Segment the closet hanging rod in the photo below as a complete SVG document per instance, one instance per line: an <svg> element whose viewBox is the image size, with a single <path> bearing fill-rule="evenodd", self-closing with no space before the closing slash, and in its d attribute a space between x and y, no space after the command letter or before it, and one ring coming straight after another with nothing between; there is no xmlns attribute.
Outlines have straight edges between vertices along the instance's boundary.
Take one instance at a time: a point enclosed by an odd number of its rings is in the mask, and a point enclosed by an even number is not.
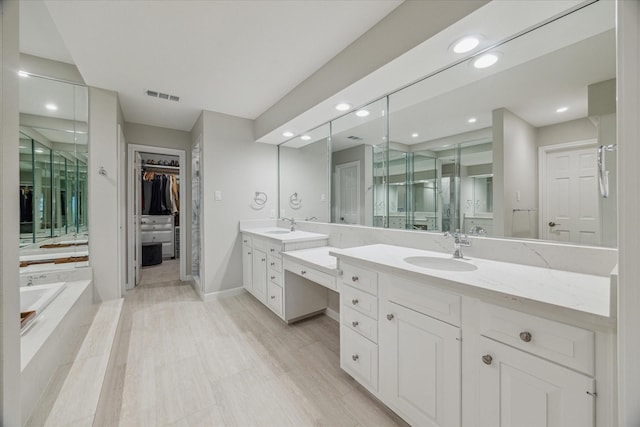
<svg viewBox="0 0 640 427"><path fill-rule="evenodd" d="M159 166L161 167L157 166L149 167L145 165L146 166L142 166L142 172L151 172L166 173L178 175L180 172L179 167Z"/></svg>

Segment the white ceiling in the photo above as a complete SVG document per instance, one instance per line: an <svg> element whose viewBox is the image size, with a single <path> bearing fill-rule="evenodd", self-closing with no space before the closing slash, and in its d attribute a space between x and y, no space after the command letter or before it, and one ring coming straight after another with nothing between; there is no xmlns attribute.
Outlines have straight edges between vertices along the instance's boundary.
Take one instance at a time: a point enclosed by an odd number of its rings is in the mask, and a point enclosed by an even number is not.
<svg viewBox="0 0 640 427"><path fill-rule="evenodd" d="M398 6L402 0L321 0L171 1L127 1L34 0L21 3L21 52L75 64L88 85L117 91L127 121L190 131L202 109L253 119L262 113ZM149 97L144 94L147 89L180 96L179 103Z"/></svg>

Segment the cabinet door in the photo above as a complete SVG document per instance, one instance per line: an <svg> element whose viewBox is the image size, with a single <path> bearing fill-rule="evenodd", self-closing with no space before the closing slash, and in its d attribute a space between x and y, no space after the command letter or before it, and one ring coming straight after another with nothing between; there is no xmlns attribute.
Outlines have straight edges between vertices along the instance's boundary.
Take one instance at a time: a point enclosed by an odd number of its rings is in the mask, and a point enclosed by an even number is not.
<svg viewBox="0 0 640 427"><path fill-rule="evenodd" d="M480 337L481 350L476 357L479 371L479 425L501 427L542 427L546 426L571 427L589 427L594 425L594 397L588 393L594 393L594 380L584 375L484 337Z"/></svg>
<svg viewBox="0 0 640 427"><path fill-rule="evenodd" d="M252 291L252 258L252 250L251 246L243 245L242 248L243 254L242 258L243 268L243 285L248 291Z"/></svg>
<svg viewBox="0 0 640 427"><path fill-rule="evenodd" d="M264 303L266 303L267 285L267 257L266 252L254 248L252 252L252 288L254 296Z"/></svg>
<svg viewBox="0 0 640 427"><path fill-rule="evenodd" d="M380 368L380 391L382 400L396 411L412 425L429 426L459 426L461 414L461 360L460 329L456 327L388 301L381 301L379 340Z"/></svg>

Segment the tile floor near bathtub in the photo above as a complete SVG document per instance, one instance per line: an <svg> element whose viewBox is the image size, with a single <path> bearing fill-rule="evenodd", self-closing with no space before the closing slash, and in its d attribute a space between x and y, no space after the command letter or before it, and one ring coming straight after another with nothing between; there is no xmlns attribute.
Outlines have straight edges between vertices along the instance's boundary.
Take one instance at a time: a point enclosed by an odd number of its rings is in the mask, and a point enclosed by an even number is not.
<svg viewBox="0 0 640 427"><path fill-rule="evenodd" d="M163 426L394 426L406 424L369 394L339 368L339 324L323 315L288 326L247 293L238 296L202 303L189 283L180 282L170 275L172 262L165 262L161 266L143 273L143 283L126 295L119 331L93 426Z"/></svg>

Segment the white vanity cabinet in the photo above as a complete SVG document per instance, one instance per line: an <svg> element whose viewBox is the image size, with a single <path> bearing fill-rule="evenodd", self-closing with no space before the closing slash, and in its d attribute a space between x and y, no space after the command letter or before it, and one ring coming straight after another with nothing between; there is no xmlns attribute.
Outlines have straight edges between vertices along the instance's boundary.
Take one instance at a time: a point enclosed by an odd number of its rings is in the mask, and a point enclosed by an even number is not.
<svg viewBox="0 0 640 427"><path fill-rule="evenodd" d="M380 273L379 348L379 392L381 400L389 406L411 424L418 426L461 426L461 332L459 326L460 296L425 288L425 284L412 282ZM450 324L439 318L440 315L456 324Z"/></svg>

